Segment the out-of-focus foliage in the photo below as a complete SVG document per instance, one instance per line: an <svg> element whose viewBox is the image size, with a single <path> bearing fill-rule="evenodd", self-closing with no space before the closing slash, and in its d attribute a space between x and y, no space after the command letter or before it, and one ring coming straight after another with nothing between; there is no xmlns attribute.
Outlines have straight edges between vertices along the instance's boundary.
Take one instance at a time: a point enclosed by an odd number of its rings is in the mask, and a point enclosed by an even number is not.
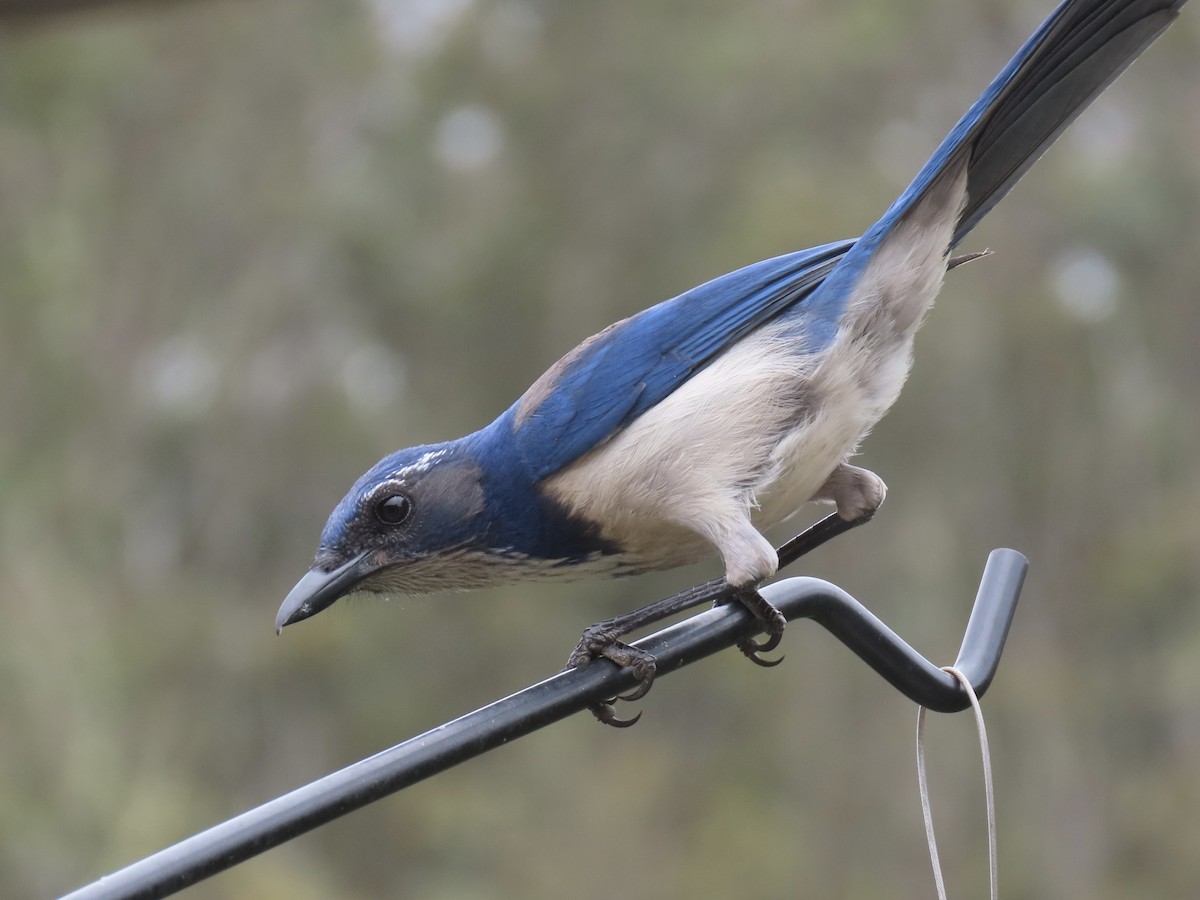
<svg viewBox="0 0 1200 900"><path fill-rule="evenodd" d="M271 624L279 600L307 565L325 515L360 471L396 446L452 437L485 423L570 345L611 321L745 262L861 231L882 211L957 117L1050 8L1050 0L788 0L562 3L528 0L250 0L131 6L0 31L0 796L0 896L44 896L66 890L257 803L557 670L584 625L711 574L713 566L626 582L342 605L276 639ZM862 455L892 486L882 514L802 567L845 585L930 656L951 660L987 549L1008 544L1029 554L1034 569L987 710L996 759L1002 877L1008 898L1191 897L1200 881L1200 253L1200 8L1184 19L1082 118L968 242L996 255L954 272L922 336L909 388ZM262 856L193 890L194 897L822 897L929 897L931 890L912 767L913 708L825 635L800 625L788 632L785 665L765 672L728 653L655 686L639 727L619 733L579 716ZM981 789L970 720L940 717L931 723L933 799L950 877L959 892L987 877Z"/></svg>

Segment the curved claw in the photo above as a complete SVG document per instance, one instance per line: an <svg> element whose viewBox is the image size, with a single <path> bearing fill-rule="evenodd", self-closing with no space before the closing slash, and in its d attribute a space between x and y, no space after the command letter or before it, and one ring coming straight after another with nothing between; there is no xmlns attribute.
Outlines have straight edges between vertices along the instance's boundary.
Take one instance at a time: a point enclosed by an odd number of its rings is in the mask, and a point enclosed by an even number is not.
<svg viewBox="0 0 1200 900"><path fill-rule="evenodd" d="M758 655L758 650L743 648L739 647L748 660L759 666L764 667L774 667L783 662L786 656L782 655L775 659L768 659Z"/></svg>
<svg viewBox="0 0 1200 900"><path fill-rule="evenodd" d="M605 702L589 707L594 717L602 724L618 728L629 728L638 722L643 714L639 711L635 716L628 719L623 719L618 716L611 702Z"/></svg>
<svg viewBox="0 0 1200 900"><path fill-rule="evenodd" d="M618 695L615 699L627 702L631 702L636 701L644 697L649 691L653 683L654 679L653 675L642 679L638 687L628 692Z"/></svg>
<svg viewBox="0 0 1200 900"><path fill-rule="evenodd" d="M752 638L746 638L737 642L737 647L751 662L763 667L773 667L781 663L787 657L783 656L773 660L764 658L760 654L775 649L781 641L782 635L768 635L765 640L759 641Z"/></svg>
<svg viewBox="0 0 1200 900"><path fill-rule="evenodd" d="M626 701L635 701L645 696L654 682L657 667L653 656L646 652L618 641L613 642L599 650L598 656L609 660L623 668L628 667L639 680L639 685L632 690L615 698Z"/></svg>
<svg viewBox="0 0 1200 900"><path fill-rule="evenodd" d="M769 652L777 648L781 644L783 633L767 634L765 640L760 641L753 638L747 638L737 643L744 654Z"/></svg>
<svg viewBox="0 0 1200 900"><path fill-rule="evenodd" d="M647 652L623 643L617 639L611 630L594 627L585 633L579 644L568 660L567 667L573 668L589 664L594 659L605 658L622 668L631 668L639 683L635 688L606 702L589 707L596 719L602 723L616 727L630 727L640 719L641 713L629 719L623 719L617 716L613 704L617 700L630 702L641 699L648 693L654 681L657 667L654 657Z"/></svg>
<svg viewBox="0 0 1200 900"><path fill-rule="evenodd" d="M764 659L761 654L776 649L781 642L787 621L780 611L768 602L757 590L749 589L735 594L736 598L752 614L758 619L767 632L763 641L748 637L737 642L738 649L751 661L760 666L773 667L782 662L784 657L773 660Z"/></svg>

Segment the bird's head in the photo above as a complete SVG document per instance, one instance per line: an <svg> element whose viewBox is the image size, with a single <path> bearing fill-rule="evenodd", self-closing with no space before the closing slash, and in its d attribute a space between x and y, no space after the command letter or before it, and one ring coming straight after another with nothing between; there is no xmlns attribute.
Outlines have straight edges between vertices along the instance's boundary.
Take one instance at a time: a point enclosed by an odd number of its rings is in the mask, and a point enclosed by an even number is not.
<svg viewBox="0 0 1200 900"><path fill-rule="evenodd" d="M357 592L413 594L466 586L461 581L463 574L479 567L470 562L486 555L484 540L488 528L482 471L464 440L404 450L386 457L360 478L333 511L324 528L314 564L287 595L276 617L276 630L320 612L345 595Z"/></svg>

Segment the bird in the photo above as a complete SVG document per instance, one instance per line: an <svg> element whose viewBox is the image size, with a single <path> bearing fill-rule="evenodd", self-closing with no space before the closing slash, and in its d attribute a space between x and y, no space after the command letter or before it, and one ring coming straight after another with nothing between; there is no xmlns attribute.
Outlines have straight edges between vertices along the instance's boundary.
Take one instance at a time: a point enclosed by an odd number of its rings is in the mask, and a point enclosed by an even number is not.
<svg viewBox="0 0 1200 900"><path fill-rule="evenodd" d="M971 106L884 215L857 239L841 240L753 263L612 324L567 352L490 424L462 438L398 450L367 470L337 505L323 528L314 562L283 601L275 622L277 633L352 593L419 594L543 580L632 575L720 556L729 593L755 615L774 642L750 643L747 654L777 644L783 618L754 589L777 571L780 556L762 532L815 501L836 507L831 517L847 527L869 519L885 498L886 485L875 473L852 464L861 442L897 399L911 366L914 336L938 293L948 268L977 254L954 258L953 251L1080 112L1177 18L1185 0L1065 0L1046 19ZM571 663L599 655L652 672L652 666L612 635Z"/></svg>

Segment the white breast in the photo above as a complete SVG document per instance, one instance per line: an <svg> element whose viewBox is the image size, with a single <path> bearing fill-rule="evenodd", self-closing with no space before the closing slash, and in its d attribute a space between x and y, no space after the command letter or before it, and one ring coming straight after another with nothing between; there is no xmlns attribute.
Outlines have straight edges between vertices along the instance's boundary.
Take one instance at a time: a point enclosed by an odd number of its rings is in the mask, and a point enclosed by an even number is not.
<svg viewBox="0 0 1200 900"><path fill-rule="evenodd" d="M816 494L834 468L854 452L861 440L896 399L909 370L913 336L939 288L945 269L945 255L963 198L963 172L933 190L877 248L855 288L832 345L816 353L805 351L794 324L785 318L764 327L745 338L606 443L545 481L544 489L570 510L600 524L604 536L620 545L647 568L669 567L703 558L716 545L732 572L739 554L762 554L746 529L772 525L793 514ZM767 562L753 559L746 566L753 571Z"/></svg>

